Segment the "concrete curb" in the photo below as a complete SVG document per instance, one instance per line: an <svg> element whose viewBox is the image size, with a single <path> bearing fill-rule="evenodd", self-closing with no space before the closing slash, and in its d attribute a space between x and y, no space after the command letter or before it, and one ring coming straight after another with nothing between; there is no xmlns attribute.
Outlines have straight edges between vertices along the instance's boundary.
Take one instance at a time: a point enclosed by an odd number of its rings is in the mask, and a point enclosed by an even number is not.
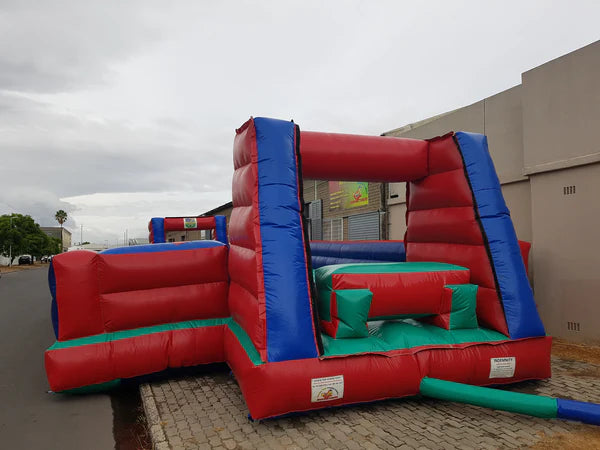
<svg viewBox="0 0 600 450"><path fill-rule="evenodd" d="M165 435L160 421L160 417L151 386L148 384L141 384L139 389L144 411L146 416L147 424L153 447L156 450L166 450L170 448Z"/></svg>

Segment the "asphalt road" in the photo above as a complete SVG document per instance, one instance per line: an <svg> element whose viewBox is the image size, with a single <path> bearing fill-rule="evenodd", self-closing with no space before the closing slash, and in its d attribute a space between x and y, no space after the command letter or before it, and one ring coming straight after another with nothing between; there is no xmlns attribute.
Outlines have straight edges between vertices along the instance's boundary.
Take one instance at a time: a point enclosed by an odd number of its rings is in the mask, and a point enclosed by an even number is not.
<svg viewBox="0 0 600 450"><path fill-rule="evenodd" d="M50 296L47 286L47 268L2 274L0 281L0 449L112 449L116 447L113 435L113 414L109 395L103 394L80 396L49 394L45 375L43 352L55 341L50 318Z"/></svg>

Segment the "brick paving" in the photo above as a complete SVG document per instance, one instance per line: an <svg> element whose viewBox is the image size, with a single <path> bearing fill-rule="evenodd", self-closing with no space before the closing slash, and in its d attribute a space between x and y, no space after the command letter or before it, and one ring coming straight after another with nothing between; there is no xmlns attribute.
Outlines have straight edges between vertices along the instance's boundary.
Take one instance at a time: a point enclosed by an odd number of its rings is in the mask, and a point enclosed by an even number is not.
<svg viewBox="0 0 600 450"><path fill-rule="evenodd" d="M227 372L212 373L142 385L141 392L153 442L156 449L313 449L486 449L527 447L553 435L587 431L592 426L554 419L548 420L499 411L423 398L413 398L387 401L364 405L322 410L280 419L252 422L247 419L248 412L236 380ZM553 376L551 380L524 382L509 388L514 391L533 393L600 403L600 366L582 362L552 358Z"/></svg>

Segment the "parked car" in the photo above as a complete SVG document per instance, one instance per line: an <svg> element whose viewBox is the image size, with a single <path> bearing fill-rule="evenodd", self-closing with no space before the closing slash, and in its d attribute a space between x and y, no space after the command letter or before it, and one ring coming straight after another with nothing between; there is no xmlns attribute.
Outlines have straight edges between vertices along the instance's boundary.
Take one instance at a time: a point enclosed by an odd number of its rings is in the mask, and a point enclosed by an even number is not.
<svg viewBox="0 0 600 450"><path fill-rule="evenodd" d="M21 265L29 265L33 264L33 258L29 255L21 255L18 260L18 264Z"/></svg>

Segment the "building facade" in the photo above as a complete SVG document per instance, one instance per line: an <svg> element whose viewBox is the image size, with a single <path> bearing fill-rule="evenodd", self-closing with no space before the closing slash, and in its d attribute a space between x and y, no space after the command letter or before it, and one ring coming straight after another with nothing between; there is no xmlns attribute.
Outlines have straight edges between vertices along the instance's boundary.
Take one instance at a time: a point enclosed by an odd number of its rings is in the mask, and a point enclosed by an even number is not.
<svg viewBox="0 0 600 450"><path fill-rule="evenodd" d="M549 334L577 341L600 342L600 328L597 321L600 316L600 272L597 267L600 260L600 200L600 149L596 128L600 122L600 40L585 47L523 73L521 84L469 106L384 133L383 135L418 138L431 138L452 131L470 131L488 135L490 150L519 239L533 242L530 268L537 304ZM389 239L402 239L405 228L405 185L393 183L389 185L387 200Z"/></svg>
<svg viewBox="0 0 600 450"><path fill-rule="evenodd" d="M305 204L305 215L309 222L309 234L311 240L350 240L387 239L387 226L385 221L386 193L386 185L382 183L363 182L359 180L355 182L342 182L304 179L303 184L303 192Z"/></svg>
<svg viewBox="0 0 600 450"><path fill-rule="evenodd" d="M201 240L206 239L206 235L205 230L187 230L183 231L167 231L165 236L166 242L179 242L186 241Z"/></svg>
<svg viewBox="0 0 600 450"><path fill-rule="evenodd" d="M69 230L64 227L40 227L43 232L49 236L57 239L61 240L61 231L62 233L62 252L68 251L69 247L71 247L72 234Z"/></svg>

